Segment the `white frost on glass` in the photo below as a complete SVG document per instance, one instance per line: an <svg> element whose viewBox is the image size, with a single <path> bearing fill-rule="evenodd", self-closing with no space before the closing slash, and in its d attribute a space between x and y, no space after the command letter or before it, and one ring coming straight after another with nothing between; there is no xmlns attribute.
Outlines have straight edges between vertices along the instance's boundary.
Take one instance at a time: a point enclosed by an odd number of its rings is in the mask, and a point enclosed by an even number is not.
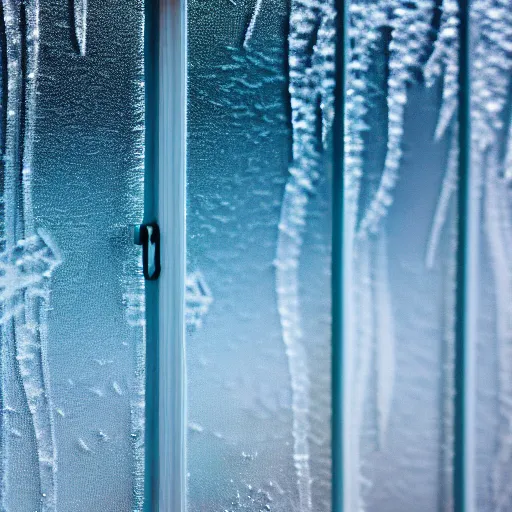
<svg viewBox="0 0 512 512"><path fill-rule="evenodd" d="M87 23L87 4L88 0L73 0L73 7L74 11L73 15L74 19L74 25L75 35L79 49L81 55L84 56L86 52Z"/></svg>
<svg viewBox="0 0 512 512"><path fill-rule="evenodd" d="M377 242L376 252L375 281L374 285L375 329L374 338L376 342L376 372L377 384L376 388L377 398L377 409L378 441L381 449L385 446L387 430L390 418L395 376L395 337L393 315L388 273L387 237L384 233Z"/></svg>
<svg viewBox="0 0 512 512"><path fill-rule="evenodd" d="M317 134L318 118L318 104L322 105L321 110L326 116L322 121L329 122L329 114L325 114L330 100L325 95L332 95L334 63L334 8L329 2L318 3L307 0L293 0L291 6L288 62L289 66L289 90L291 101L292 133L292 160L282 202L275 263L278 307L291 380L293 424L292 431L294 442L294 458L299 499L298 511L309 512L313 510L311 482L309 437L310 433L310 385L307 355L303 341L300 306L299 271L301 249L306 221L308 201L320 172L321 156L317 147L322 144ZM316 31L319 35L316 44L313 44Z"/></svg>
<svg viewBox="0 0 512 512"><path fill-rule="evenodd" d="M91 449L90 448L82 438L78 438L77 443L82 452L86 453L90 453L91 451Z"/></svg>
<svg viewBox="0 0 512 512"><path fill-rule="evenodd" d="M458 99L458 57L459 45L458 36L459 16L458 5L455 0L443 0L440 27L433 51L424 67L424 74L427 86L432 87L442 78L442 100L435 133L435 140L441 140L453 122L447 167L436 207L429 239L427 246L426 262L427 268L432 268L434 264L438 245L447 217L451 200L457 189L459 153L458 144L458 131L455 117Z"/></svg>
<svg viewBox="0 0 512 512"><path fill-rule="evenodd" d="M250 512L257 511L271 511L271 507L273 499L269 492L263 489L255 487L249 484L245 484L243 491L237 491L235 498L224 512L229 512L246 511Z"/></svg>
<svg viewBox="0 0 512 512"><path fill-rule="evenodd" d="M316 94L321 99L320 105L322 120L322 140L324 148L327 146L328 138L332 124L334 115L335 63L334 65L335 51L336 30L335 23L335 12L331 5L325 5L324 10L317 33L317 39L312 59L312 72L315 76Z"/></svg>
<svg viewBox="0 0 512 512"><path fill-rule="evenodd" d="M145 391L146 385L146 344L147 338L146 321L145 290L141 255L139 254L135 266L131 259L125 263L125 267L122 276L124 310L128 325L142 331L136 346L136 353L135 376L130 396L131 432L132 447L134 458L134 468L133 499L132 512L142 512L144 507L145 483L145 430L146 408ZM138 205L142 210L141 199L143 197L144 181L145 135L144 130L145 102L145 82L141 80L133 83L135 100L134 107L137 124L135 130L138 135L138 140L135 145L135 157L131 171L132 175L141 177L132 182L130 193L129 204ZM140 21L140 56L143 52L143 44L144 20ZM143 76L144 71L142 59L137 59L139 76ZM106 364L107 360L98 363ZM115 391L119 394L118 390L114 387Z"/></svg>
<svg viewBox="0 0 512 512"><path fill-rule="evenodd" d="M508 139L502 117L508 100L512 67L512 13L509 0L477 0L471 6L471 116L471 175L472 179L471 208L475 219L479 219L482 210L484 222L483 227L494 277L496 337L498 360L498 384L500 428L491 479L492 483L493 511L508 510L512 499L512 488L506 476L512 460L512 444L510 438L512 426L512 367L510 363L512 351L511 301L512 295L512 267L509 256L512 250L511 218L512 212L511 197L507 185L509 155L500 156L500 144ZM454 176L457 156L457 128L455 116L458 90L457 33L457 3L453 0L444 0L441 26L435 50L425 69L426 78L433 84L437 77L443 76L443 98L436 135L439 140L451 128L450 136L452 148L427 251L427 263L431 266L434 261L436 246L441 233L450 199L457 187ZM478 245L473 250L475 258L472 281L478 283ZM481 226L475 220L472 238L478 242ZM474 293L475 313L478 309L478 293Z"/></svg>
<svg viewBox="0 0 512 512"><path fill-rule="evenodd" d="M457 134L456 132L458 127L454 126L455 133L450 142L450 148L446 171L443 180L440 194L438 199L427 246L426 257L426 265L429 269L433 268L435 261L438 247L442 232L447 220L452 198L457 189L458 177L459 151Z"/></svg>
<svg viewBox="0 0 512 512"><path fill-rule="evenodd" d="M384 218L392 201L391 195L397 180L402 151L403 123L404 110L407 99L407 88L422 52L422 46L427 38L432 7L432 2L407 2L354 0L349 6L349 49L346 103L345 172L345 187L344 250L347 263L345 268L344 315L349 320L343 328L346 384L345 390L347 423L344 434L346 447L345 464L347 468L344 492L344 506L349 510L365 510L363 492L369 483L362 473L363 465L360 454L364 407L369 389L372 367L376 368L377 443L382 448L385 444L393 397L395 373L395 335L387 263L387 239ZM382 42L383 29L387 27L391 28L388 87L388 129L387 152L379 186L365 211L360 211L361 184L363 173L366 133L368 129L367 116L372 107L371 66Z"/></svg>
<svg viewBox="0 0 512 512"><path fill-rule="evenodd" d="M212 295L203 275L199 270L191 273L187 274L186 280L185 301L185 319L187 327L200 328L202 325L203 318L207 313L213 301Z"/></svg>
<svg viewBox="0 0 512 512"><path fill-rule="evenodd" d="M361 250L357 259L355 271L359 279L357 288L353 299L359 314L356 329L357 349L350 353L345 352L350 358L351 367L357 369L352 374L354 379L353 392L350 405L350 415L347 420L350 429L354 436L350 442L351 466L346 475L346 503L350 503L354 508L350 510L366 510L361 492L366 480L361 471L361 446L359 438L363 429L364 412L368 396L374 354L372 348L375 325L372 279L371 257L369 247Z"/></svg>
<svg viewBox="0 0 512 512"><path fill-rule="evenodd" d="M197 270L187 274L185 285L185 320L187 326L198 329L202 327L203 319L208 312L213 300L213 296L201 271ZM142 326L145 330L145 299L143 291L129 291L124 294L125 309L128 323L133 327Z"/></svg>
<svg viewBox="0 0 512 512"><path fill-rule="evenodd" d="M41 511L48 512L56 511L57 459L47 357L47 317L50 292L50 280L53 270L61 263L59 253L49 236L35 227L32 199L32 167L39 44L39 4L37 0L22 2L5 0L2 4L6 37L7 71L6 125L4 163L3 217L4 221L0 266L3 271L0 284L2 343L1 347L2 431L2 480L0 490L1 509L7 510L7 466L10 454L6 434L9 430L9 404L5 402L5 391L13 374L19 372L34 427L41 494ZM17 369L10 368L17 363ZM21 23L23 15L26 22Z"/></svg>
<svg viewBox="0 0 512 512"><path fill-rule="evenodd" d="M495 510L500 511L509 510L512 496L512 487L509 470L512 459L512 300L512 265L510 261L512 246L512 198L508 189L504 186L501 178L497 175L496 171L499 167L499 157L496 151L489 153L486 167L485 192L487 198L484 208L484 224L487 235L495 281L494 286L496 297L496 330L498 345L498 372L500 413L501 417L499 444L492 476L493 495Z"/></svg>
<svg viewBox="0 0 512 512"><path fill-rule="evenodd" d="M405 106L407 102L407 85L413 81L415 69L418 65L429 40L434 3L432 0L399 1L387 0L379 2L378 19L386 20L386 26L391 27L391 41L389 47L389 76L387 82L388 127L387 144L387 152L380 182L377 190L363 216L359 226L359 236L365 236L369 233L377 233L379 229L381 220L385 217L393 199L392 193L396 185L402 154L403 126Z"/></svg>
<svg viewBox="0 0 512 512"><path fill-rule="evenodd" d="M509 123L509 130L507 138L506 154L504 168L504 175L509 185L512 183L512 114Z"/></svg>
<svg viewBox="0 0 512 512"><path fill-rule="evenodd" d="M246 49L249 47L249 43L253 35L257 20L261 10L263 2L263 0L256 0L255 7L248 27L245 35L243 45Z"/></svg>

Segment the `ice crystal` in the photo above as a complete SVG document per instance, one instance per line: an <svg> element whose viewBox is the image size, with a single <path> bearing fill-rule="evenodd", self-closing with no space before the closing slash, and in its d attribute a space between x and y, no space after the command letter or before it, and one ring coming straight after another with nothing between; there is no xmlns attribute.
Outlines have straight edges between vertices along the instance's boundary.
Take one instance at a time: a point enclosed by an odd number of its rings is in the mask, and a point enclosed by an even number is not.
<svg viewBox="0 0 512 512"><path fill-rule="evenodd" d="M185 301L185 318L187 326L194 328L200 328L202 325L203 317L207 314L213 299L211 292L205 281L203 274L199 271L197 271L187 274L186 282Z"/></svg>
<svg viewBox="0 0 512 512"><path fill-rule="evenodd" d="M294 442L294 459L299 497L299 512L310 512L314 509L312 501L309 440L310 430L310 385L308 363L303 337L298 273L304 232L307 220L307 208L310 194L314 192L315 184L321 170L321 153L322 139L325 145L332 118L332 94L334 86L334 7L329 1L319 3L308 0L293 0L291 5L288 61L289 69L289 90L291 106L292 140L292 160L282 202L275 263L278 306L291 381L293 422L292 431ZM323 126L322 133L317 134L318 125Z"/></svg>
<svg viewBox="0 0 512 512"><path fill-rule="evenodd" d="M35 433L41 496L41 511L48 512L56 511L57 457L53 423L53 407L51 397L47 356L47 319L51 274L60 262L60 256L49 236L42 231L36 229L32 201L32 168L36 102L36 83L38 72L39 40L39 4L37 0L18 1L6 0L3 4L3 21L6 38L5 50L7 59L6 74L7 86L3 91L7 96L4 100L5 145L2 149L4 166L3 188L3 251L0 257L0 269L1 337L0 362L2 369L1 388L2 402L2 438L0 500L2 509L6 509L7 467L9 459L9 440L5 437L9 430L8 403L5 403L6 390L14 373L19 372Z"/></svg>
<svg viewBox="0 0 512 512"><path fill-rule="evenodd" d="M84 56L86 52L87 21L87 4L88 0L74 0L73 5L73 12L75 35L79 50L80 54Z"/></svg>
<svg viewBox="0 0 512 512"><path fill-rule="evenodd" d="M512 267L507 256L512 250L511 220L512 208L510 193L507 187L509 156L501 157L499 146L507 137L503 120L508 99L512 66L512 11L508 0L477 0L471 4L471 56L470 65L471 87L470 111L471 119L471 184L470 207L475 213L475 220L480 218L479 212L483 210L484 226L494 279L496 307L496 338L498 357L498 374L500 429L493 473L491 478L494 511L508 510L512 499L512 487L509 483L507 468L512 460L512 447L508 434L512 425L512 412L509 405L512 394L512 369L509 363L512 350L511 302L512 294ZM433 265L437 244L447 215L449 202L457 189L458 143L458 131L455 116L458 105L458 8L455 0L444 0L442 4L442 20L434 51L425 68L428 83L433 84L436 79L443 79L443 97L435 136L438 140L447 133L451 140L451 149L446 172L435 216L427 252L427 265ZM469 225L474 240L479 240L480 225ZM475 266L474 282L478 282L478 251ZM473 454L475 447L469 446L469 451Z"/></svg>

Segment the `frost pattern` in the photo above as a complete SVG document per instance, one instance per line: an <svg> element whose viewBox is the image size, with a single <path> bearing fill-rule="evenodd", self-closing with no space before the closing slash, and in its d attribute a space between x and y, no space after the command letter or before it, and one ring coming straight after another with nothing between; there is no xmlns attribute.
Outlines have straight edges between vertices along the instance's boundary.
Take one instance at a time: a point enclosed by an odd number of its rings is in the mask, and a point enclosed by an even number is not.
<svg viewBox="0 0 512 512"><path fill-rule="evenodd" d="M2 4L6 43L7 65L7 85L4 89L6 110L3 158L4 187L2 252L0 256L0 300L2 312L0 322L2 332L1 359L1 379L2 397L15 372L19 372L35 433L41 494L41 511L46 512L56 511L57 459L47 357L47 318L51 275L61 261L58 251L48 235L35 227L32 203L32 153L33 149L39 43L39 4L37 0L18 1L4 0ZM9 412L13 408L2 398L2 446L1 460L2 468L0 496L2 510L7 510L7 465L9 458L9 445L5 435L9 430Z"/></svg>
<svg viewBox="0 0 512 512"><path fill-rule="evenodd" d="M397 181L402 155L403 124L408 88L426 51L434 5L433 1L355 0L349 4L349 47L346 106L344 251L347 263L345 270L345 317L351 320L345 324L344 337L347 406L346 413L349 417L345 432L346 460L350 467L347 473L344 497L346 510L365 510L364 493L371 483L364 477L360 448L365 404L370 397L375 401L377 409L377 444L382 449L385 445L393 398L395 374L395 336L393 308L388 275L386 217ZM360 204L366 145L367 117L372 107L372 93L375 87L371 80L373 61L380 55L385 31L390 33L387 86L387 149L379 184L367 207L362 211ZM376 369L375 397L368 396L372 367Z"/></svg>
<svg viewBox="0 0 512 512"><path fill-rule="evenodd" d="M134 471L134 497L133 512L139 512L143 510L144 501L145 457L144 447L145 443L145 400L146 358L145 354L147 337L146 332L145 305L145 298L141 264L138 269L140 278L134 283L133 275L126 279L125 285L128 290L124 295L125 310L128 326L142 329L141 339L136 349L136 370L134 386L131 393L130 407L131 417L131 435L135 466ZM113 388L116 393L121 395L122 391L114 381Z"/></svg>
<svg viewBox="0 0 512 512"><path fill-rule="evenodd" d="M329 2L316 2L308 0L292 0L291 6L288 62L289 66L289 87L293 136L292 147L292 160L282 202L275 264L278 307L291 380L293 421L294 457L299 498L298 511L309 512L313 510L311 483L309 438L310 432L310 384L307 355L302 339L299 280L298 275L309 196L313 191L321 166L321 135L317 134L318 105L321 104L322 121L328 123L332 117L327 113L331 103L333 81L334 29L333 31L334 9ZM315 43L315 33L319 36Z"/></svg>
<svg viewBox="0 0 512 512"><path fill-rule="evenodd" d="M377 275L370 276L361 266L366 259L365 251L373 251L385 233L385 218L392 201L401 161L404 111L407 101L407 86L421 67L428 87L442 82L442 101L434 137L436 141L448 136L450 144L447 166L427 245L426 264L429 268L434 266L440 238L457 189L458 147L456 116L458 95L458 3L454 0L442 0L440 7L441 13L440 26L432 49L429 41L436 3L429 0L407 1L385 0L377 2L354 0L349 6L351 43L348 67L345 198L346 210L344 246L349 263L346 274L348 300L345 313L348 318L362 320L368 312L357 313L353 305L355 294L365 290L376 300L377 294L366 286L368 278L383 283ZM504 510L511 506L512 488L502 477L508 473L504 470L512 459L512 444L509 433L512 427L512 372L509 364L512 350L512 305L511 259L506 257L512 250L510 191L506 187L512 177L512 126L506 134L503 120L510 84L512 45L512 13L509 0L479 0L472 3L472 95L471 106L472 128L472 182L475 208L483 211L487 241L495 276L497 337L500 366L499 371L501 431L493 479L494 510ZM387 83L388 125L387 153L379 185L365 212L359 212L361 181L363 173L364 134L368 129L365 119L371 106L369 72L381 28L391 29L391 41L389 47L389 75ZM365 337L351 321L344 334L347 354L359 350L359 355L348 362L348 381L361 377L370 357L368 345L360 341ZM446 319L445 354L446 372L453 372L453 319L447 310ZM361 510L364 506L355 482L347 487L346 502L349 510ZM450 430L453 419L453 409L447 406L444 413L445 442L450 443ZM357 437L360 426L356 414L350 425L350 441ZM361 468L357 447L351 446L349 459L356 468ZM450 479L451 453L448 449L444 457L446 478ZM445 375L445 402L451 401L450 376ZM382 274L385 266L378 264L380 257L376 255L375 270ZM507 140L504 158L500 152L500 142ZM348 395L362 400L360 389ZM390 304L391 299L382 295L381 304ZM351 402L352 411L357 411L360 404ZM446 304L448 311L454 304Z"/></svg>
<svg viewBox="0 0 512 512"><path fill-rule="evenodd" d="M79 50L80 55L84 56L86 53L87 22L87 4L88 0L73 0L73 14L75 35Z"/></svg>
<svg viewBox="0 0 512 512"><path fill-rule="evenodd" d="M185 285L185 320L187 327L195 329L201 328L203 323L203 319L208 312L210 307L213 302L213 296L201 271L197 270L187 274ZM145 299L143 291L135 292L131 291L126 293L124 297L126 314L128 323L133 327L140 326L145 327Z"/></svg>
<svg viewBox="0 0 512 512"><path fill-rule="evenodd" d="M495 281L496 307L496 329L498 348L498 369L500 422L499 445L492 476L492 487L495 510L500 511L509 510L512 498L512 487L510 483L510 465L512 461L512 344L512 266L510 262L510 251L512 247L512 199L509 192L496 172L499 167L499 159L496 152L491 152L488 157L486 169L485 189L484 218Z"/></svg>
<svg viewBox="0 0 512 512"><path fill-rule="evenodd" d="M439 140L444 136L451 124L453 123L447 168L435 212L427 248L426 263L429 268L433 267L442 230L445 224L451 200L457 189L457 180L459 151L458 144L458 129L455 117L458 100L458 58L459 44L458 37L459 15L457 2L453 0L443 0L441 22L438 37L434 45L434 49L424 68L424 73L427 85L432 88L440 78L443 83L442 101L435 133L435 139Z"/></svg>
<svg viewBox="0 0 512 512"><path fill-rule="evenodd" d="M498 361L498 385L500 429L494 467L491 477L493 510L499 511L508 510L512 502L512 487L509 480L509 468L512 461L512 443L510 436L512 425L512 367L510 363L512 356L512 268L509 256L512 250L511 216L512 212L511 196L507 184L510 173L510 153L505 151L505 158L500 155L501 140L508 141L503 118L508 99L512 67L512 11L508 0L478 0L472 3L471 14L472 39L471 44L471 120L472 124L471 145L472 207L477 211L483 211L484 229L494 277L496 334ZM452 0L444 0L441 28L434 52L426 68L426 75L431 81L442 76L443 80L443 102L440 110L436 138L441 138L451 125L451 144L454 155L450 157L433 225L426 263L432 265L436 247L446 216L449 201L457 187L454 177L456 153L457 127L455 117L458 90L457 77L458 70L457 53L457 4ZM481 226L473 226L472 229L479 230ZM478 240L478 232L473 235Z"/></svg>
<svg viewBox="0 0 512 512"><path fill-rule="evenodd" d="M387 236L383 235L379 238L376 250L376 265L374 282L375 294L374 304L375 310L375 332L373 337L376 341L376 356L377 384L376 388L377 398L377 419L379 442L381 449L385 446L387 429L389 421L393 396L395 369L395 336L390 292L389 287L387 245Z"/></svg>
<svg viewBox="0 0 512 512"><path fill-rule="evenodd" d="M400 1L384 0L378 3L375 19L377 25L370 28L374 38L379 27L388 26L391 30L391 41L389 47L389 76L387 82L388 129L387 152L379 186L359 225L359 236L365 236L369 233L378 233L380 221L386 216L388 208L392 203L392 192L396 185L402 154L403 125L405 106L407 102L407 86L413 81L414 73L423 57L429 36L434 5L433 0ZM358 4L357 14L365 16L366 2L354 2ZM371 46L365 50L371 51Z"/></svg>
<svg viewBox="0 0 512 512"><path fill-rule="evenodd" d="M191 273L187 274L186 280L185 303L185 317L186 325L193 328L201 328L203 317L207 314L213 299L211 292L202 274L199 270Z"/></svg>
<svg viewBox="0 0 512 512"><path fill-rule="evenodd" d="M509 185L512 183L512 114L509 123L509 130L507 140L507 144L505 161L504 170L504 175L506 180Z"/></svg>
<svg viewBox="0 0 512 512"><path fill-rule="evenodd" d="M248 27L245 36L243 44L244 48L249 48L249 43L253 35L257 20L261 10L263 2L263 0L256 0L256 4Z"/></svg>
<svg viewBox="0 0 512 512"><path fill-rule="evenodd" d="M443 348L442 359L443 363L442 374L442 416L440 466L441 473L440 486L440 502L445 512L453 511L453 482L454 428L454 417L455 383L454 379L455 371L455 335L456 313L456 293L457 285L456 266L452 264L448 266L445 284L445 294L443 336ZM457 241L457 224L453 222L450 240L449 255L450 261L455 261L458 246ZM453 206L451 216L454 217Z"/></svg>
<svg viewBox="0 0 512 512"><path fill-rule="evenodd" d="M270 494L266 491L260 488L256 488L249 484L245 484L245 488L241 491L237 491L236 495L229 505L229 507L225 509L225 512L235 512L239 511L258 512L272 512L272 502L273 500Z"/></svg>
<svg viewBox="0 0 512 512"><path fill-rule="evenodd" d="M124 261L124 266L121 280L124 291L123 296L125 314L128 325L138 330L137 340L135 350L135 362L133 386L130 393L131 436L134 463L133 476L133 499L132 512L142 512L144 506L146 465L145 460L146 384L146 345L147 341L146 318L145 287L140 249L135 249L133 256ZM136 59L139 80L133 80L132 89L134 101L133 106L133 121L137 138L134 144L135 156L130 174L141 177L131 183L126 203L134 206L130 212L131 220L134 224L141 220L137 217L143 209L144 170L145 148L145 91L143 55L144 49L144 19L139 21L139 54ZM83 9L85 32L86 14L87 6L84 2ZM128 239L133 237L133 232L130 232Z"/></svg>

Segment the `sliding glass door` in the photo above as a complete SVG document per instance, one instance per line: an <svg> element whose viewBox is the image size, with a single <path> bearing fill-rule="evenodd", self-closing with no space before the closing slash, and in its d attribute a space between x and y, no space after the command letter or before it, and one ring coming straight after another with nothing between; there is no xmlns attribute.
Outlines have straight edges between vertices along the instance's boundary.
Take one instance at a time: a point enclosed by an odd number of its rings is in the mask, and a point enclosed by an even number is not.
<svg viewBox="0 0 512 512"><path fill-rule="evenodd" d="M0 10L0 188L0 510L12 512L241 512L506 512L512 508L512 93L512 7L509 0L188 0L2 0Z"/></svg>

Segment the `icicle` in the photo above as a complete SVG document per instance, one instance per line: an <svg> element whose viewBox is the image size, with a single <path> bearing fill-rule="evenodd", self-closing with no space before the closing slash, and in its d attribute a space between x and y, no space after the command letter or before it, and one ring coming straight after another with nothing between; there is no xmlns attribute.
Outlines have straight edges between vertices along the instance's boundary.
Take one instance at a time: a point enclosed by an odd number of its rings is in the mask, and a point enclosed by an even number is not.
<svg viewBox="0 0 512 512"><path fill-rule="evenodd" d="M442 100L435 135L435 140L441 139L454 118L457 109L458 101L458 32L459 18L458 3L454 0L443 0L441 20L438 37L435 43L433 52L424 67L424 75L428 86L433 86L438 78L443 77L443 85ZM451 138L457 139L455 133Z"/></svg>
<svg viewBox="0 0 512 512"><path fill-rule="evenodd" d="M359 230L359 236L363 237L370 233L374 233L378 231L380 221L385 217L393 199L392 194L398 178L398 172L402 155L403 124L405 108L407 101L407 86L413 79L413 72L415 67L419 66L421 58L428 42L430 23L434 6L432 0L418 0L414 2L406 1L388 2L393 8L391 20L392 36L389 48L390 52L387 102L388 106L388 130L387 153L379 186L360 223Z"/></svg>
<svg viewBox="0 0 512 512"><path fill-rule="evenodd" d="M345 163L346 169L345 182L346 198L345 196L347 224L352 226L358 215L358 206L363 168L364 140L364 132L368 130L365 120L369 107L369 89L368 76L371 63L371 53L380 37L379 28L386 19L381 6L382 2L376 3L363 0L354 0L349 3L350 19L349 23L351 39L347 85L346 116L346 127ZM353 236L347 233L347 242L353 243Z"/></svg>
<svg viewBox="0 0 512 512"><path fill-rule="evenodd" d="M312 512L311 482L309 464L309 442L308 438L310 430L309 418L310 400L309 393L310 387L307 357L302 340L301 320L299 306L298 260L300 253L302 233L305 217L305 207L308 201L306 193L294 184L288 183L283 200L277 248L276 269L276 284L278 300L278 306L291 380L293 421L294 457L299 495L299 512Z"/></svg>
<svg viewBox="0 0 512 512"><path fill-rule="evenodd" d="M264 0L256 0L256 4L248 27L244 38L243 47L246 49L248 49L250 41L253 35L257 19L260 13L263 1Z"/></svg>
<svg viewBox="0 0 512 512"><path fill-rule="evenodd" d="M349 3L349 34L350 38L346 104L345 167L344 185L345 189L344 247L345 257L344 315L347 320L344 327L344 372L346 376L345 395L347 422L344 431L345 458L344 509L361 512L365 509L362 493L365 480L362 474L361 443L365 402L371 374L374 329L373 314L374 309L370 267L370 239L356 239L357 221L365 145L364 136L368 128L365 119L370 106L370 83L368 78L374 52L381 37L380 28L387 21L385 2L354 0Z"/></svg>
<svg viewBox="0 0 512 512"><path fill-rule="evenodd" d="M335 76L335 40L336 36L335 23L336 14L334 9L331 5L326 5L321 16L321 21L317 36L317 41L313 49L312 66L312 72L316 75L314 79L317 85L316 92L320 101L320 106L322 113L322 141L325 149L334 116L334 98Z"/></svg>
<svg viewBox="0 0 512 512"><path fill-rule="evenodd" d="M310 432L310 386L307 354L302 338L299 286L299 266L309 195L313 192L320 168L320 156L318 152L317 115L318 98L332 86L329 75L333 69L329 62L334 54L334 48L330 47L328 26L334 15L332 6L319 4L306 0L292 0L290 19L289 52L289 90L291 99L292 143L293 161L289 168L290 175L286 184L281 209L275 265L276 271L276 288L279 313L291 380L293 422L292 431L294 442L294 458L299 498L298 512L312 512L313 508L311 487L309 438ZM322 41L312 46L315 31L321 27L323 22Z"/></svg>
<svg viewBox="0 0 512 512"><path fill-rule="evenodd" d="M73 3L74 14L73 12L75 35L76 39L79 49L80 55L85 56L86 52L87 21L87 4L88 0L74 0Z"/></svg>

